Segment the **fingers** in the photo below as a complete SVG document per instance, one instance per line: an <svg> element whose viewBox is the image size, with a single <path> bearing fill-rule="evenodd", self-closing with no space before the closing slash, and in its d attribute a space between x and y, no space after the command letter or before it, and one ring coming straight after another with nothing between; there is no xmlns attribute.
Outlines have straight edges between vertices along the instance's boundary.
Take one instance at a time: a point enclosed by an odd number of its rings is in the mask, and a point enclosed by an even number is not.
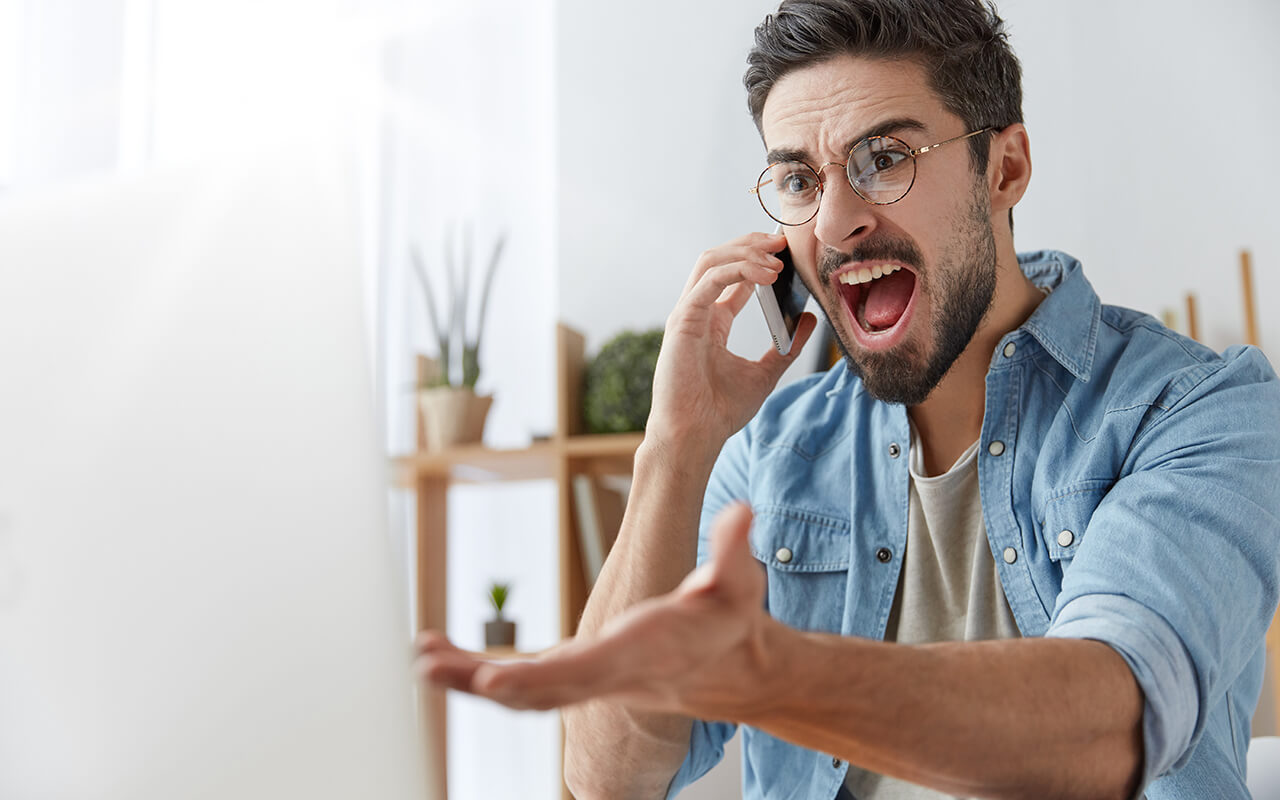
<svg viewBox="0 0 1280 800"><path fill-rule="evenodd" d="M776 253L785 246L785 237L781 235L767 234L757 232L745 235L703 252L695 263L694 268L681 292L681 297L686 296L705 271L712 266L734 260L754 247L768 253Z"/></svg>
<svg viewBox="0 0 1280 800"><path fill-rule="evenodd" d="M534 660L525 662L484 664L475 672L469 691L514 709L546 709L565 706L599 698L628 698L628 702L649 707L656 701L651 688L654 683L669 678L672 667L658 655L671 636L679 603L678 598L666 595L643 600L623 614L609 621L594 639L572 639Z"/></svg>
<svg viewBox="0 0 1280 800"><path fill-rule="evenodd" d="M414 662L414 668L419 676L438 686L463 691L469 691L476 671L484 662L472 654L457 648L441 633L434 631L424 631L415 638L415 649L417 656Z"/></svg>
<svg viewBox="0 0 1280 800"><path fill-rule="evenodd" d="M717 515L712 527L709 559L688 575L677 591L684 595L720 596L731 602L748 602L756 606L763 598L765 580L759 564L750 552L749 533L754 514L746 503L737 502L728 506Z"/></svg>
<svg viewBox="0 0 1280 800"><path fill-rule="evenodd" d="M476 671L471 686L473 693L515 709L546 709L570 705L607 694L618 675L617 662L618 643L607 639L590 641L572 641L536 660L516 663L484 664Z"/></svg>
<svg viewBox="0 0 1280 800"><path fill-rule="evenodd" d="M423 655L416 660L414 666L417 673L420 677L439 687L474 693L473 686L476 672L486 663L465 652L454 650Z"/></svg>
<svg viewBox="0 0 1280 800"><path fill-rule="evenodd" d="M776 281L782 266L781 261L771 264L761 264L754 260L741 260L708 269L687 295L682 302L697 306L706 307L717 301L726 288L744 282L753 287L757 284L767 285Z"/></svg>
<svg viewBox="0 0 1280 800"><path fill-rule="evenodd" d="M711 551L712 583L716 590L731 600L758 604L764 593L764 577L760 565L750 552L749 535L753 517L750 507L744 503L734 503L720 512L713 523L710 546Z"/></svg>
<svg viewBox="0 0 1280 800"><path fill-rule="evenodd" d="M545 652L537 659L521 662L494 663L455 646L441 632L425 631L416 636L414 668L418 675L437 687L452 689L484 697L516 709L546 709L583 701L604 692L603 679L616 673L614 662L616 647L593 642L568 641Z"/></svg>
<svg viewBox="0 0 1280 800"><path fill-rule="evenodd" d="M773 254L785 247L785 236L759 233L752 233L706 251L699 258L681 294L681 298L687 298L701 282L703 277L712 270L724 266L737 265L741 268L751 265L764 268L775 273L781 268L781 263ZM757 271L757 276L763 276L762 272ZM712 300L704 300L708 304Z"/></svg>
<svg viewBox="0 0 1280 800"><path fill-rule="evenodd" d="M438 631L432 630L419 631L414 640L414 648L416 653L420 654L445 649L459 650L448 639L446 635Z"/></svg>
<svg viewBox="0 0 1280 800"><path fill-rule="evenodd" d="M739 283L725 289L722 293L719 302L725 305L735 317L754 295L754 285L747 283Z"/></svg>
<svg viewBox="0 0 1280 800"><path fill-rule="evenodd" d="M712 562L719 567L728 561L737 558L744 552L749 557L747 540L753 517L753 513L749 505L743 502L733 502L719 512L713 522L710 537L710 554Z"/></svg>

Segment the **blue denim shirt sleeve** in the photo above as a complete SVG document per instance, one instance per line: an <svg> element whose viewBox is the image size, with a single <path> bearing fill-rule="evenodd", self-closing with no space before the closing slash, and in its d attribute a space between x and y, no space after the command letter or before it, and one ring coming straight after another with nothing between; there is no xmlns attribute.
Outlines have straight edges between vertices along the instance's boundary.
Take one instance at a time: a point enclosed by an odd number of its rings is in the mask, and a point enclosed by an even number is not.
<svg viewBox="0 0 1280 800"><path fill-rule="evenodd" d="M1231 348L1220 362L1191 369L1169 384L1128 451L1121 476L1094 511L1074 559L1065 572L1047 636L1095 639L1111 645L1127 662L1144 694L1144 785L1186 764L1204 732L1211 710L1220 704L1263 640L1278 598L1276 565L1280 559L1280 411L1280 383L1262 355L1252 348Z"/></svg>
<svg viewBox="0 0 1280 800"><path fill-rule="evenodd" d="M722 509L735 500L747 500L749 481L749 431L745 429L732 436L722 449L712 473L704 498L699 526L697 550L697 564L703 564L709 556L709 538L711 523ZM673 798L687 786L703 776L723 759L725 743L735 734L737 726L731 723L694 720L688 754L669 785L666 797Z"/></svg>

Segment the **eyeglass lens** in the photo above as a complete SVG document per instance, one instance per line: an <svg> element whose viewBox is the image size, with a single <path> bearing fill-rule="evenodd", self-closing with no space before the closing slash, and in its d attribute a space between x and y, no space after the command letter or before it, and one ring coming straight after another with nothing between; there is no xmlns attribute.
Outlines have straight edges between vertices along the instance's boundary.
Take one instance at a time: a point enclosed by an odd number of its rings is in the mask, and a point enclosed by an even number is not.
<svg viewBox="0 0 1280 800"><path fill-rule="evenodd" d="M915 178L915 159L908 145L893 137L877 136L860 141L849 154L846 171L851 186L866 201L875 204L889 204L901 199L910 190ZM761 173L757 186L757 194L764 209L774 220L787 225L803 224L816 216L822 193L822 182L815 170L803 162L791 161L772 164Z"/></svg>

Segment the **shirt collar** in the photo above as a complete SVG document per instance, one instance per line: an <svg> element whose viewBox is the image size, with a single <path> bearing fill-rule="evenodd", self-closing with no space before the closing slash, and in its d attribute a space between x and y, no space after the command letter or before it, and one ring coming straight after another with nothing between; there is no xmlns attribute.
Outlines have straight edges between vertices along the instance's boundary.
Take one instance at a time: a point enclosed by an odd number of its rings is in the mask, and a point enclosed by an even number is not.
<svg viewBox="0 0 1280 800"><path fill-rule="evenodd" d="M1088 382L1094 357L1101 312L1101 305L1097 295L1084 275L1080 263L1071 256L1059 251L1044 250L1018 255L1019 265L1029 280L1038 287L1048 289L1050 293L1021 327L1033 336L1046 351L1082 382Z"/></svg>

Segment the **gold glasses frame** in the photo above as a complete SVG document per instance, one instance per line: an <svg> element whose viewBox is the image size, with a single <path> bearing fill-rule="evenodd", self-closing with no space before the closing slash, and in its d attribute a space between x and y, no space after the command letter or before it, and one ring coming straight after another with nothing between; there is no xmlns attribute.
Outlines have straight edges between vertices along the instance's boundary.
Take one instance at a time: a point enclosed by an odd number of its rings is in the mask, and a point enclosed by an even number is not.
<svg viewBox="0 0 1280 800"><path fill-rule="evenodd" d="M849 158L844 162L828 162L816 169L804 162L789 162L802 164L815 174L818 182L817 201L810 216L801 222L784 222L773 215L765 204L762 188L773 182L771 171L776 164L766 166L754 185L747 190L756 196L766 214L781 225L792 226L804 225L816 217L825 189L824 170L830 166L841 166L852 189L866 202L873 205L890 205L903 199L913 187L917 172L916 158L950 143L961 141L997 129L993 127L985 127L933 144L913 149L905 142L893 136L881 135L867 137L857 142L850 150ZM877 201L866 196L849 173L849 165L852 161L853 152L864 146L871 147L878 139L901 145L903 149L912 159L912 173L911 180L901 194L893 200Z"/></svg>

